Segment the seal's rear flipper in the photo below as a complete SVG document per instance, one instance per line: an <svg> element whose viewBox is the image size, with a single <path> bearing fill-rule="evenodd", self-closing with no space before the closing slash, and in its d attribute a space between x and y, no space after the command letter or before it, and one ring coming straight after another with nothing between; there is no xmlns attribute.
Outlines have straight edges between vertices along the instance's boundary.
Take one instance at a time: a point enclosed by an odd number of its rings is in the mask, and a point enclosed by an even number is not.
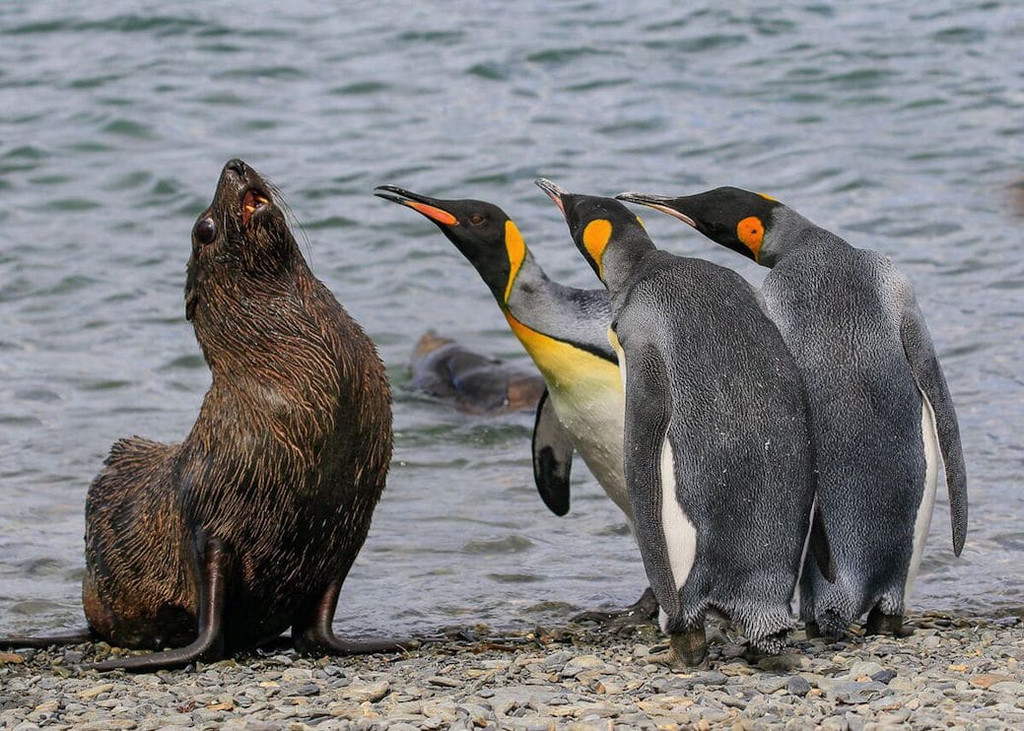
<svg viewBox="0 0 1024 731"><path fill-rule="evenodd" d="M207 541L201 576L198 638L186 647L144 655L118 658L101 662L91 666L94 670L105 671L119 669L144 672L181 667L203 658L214 659L223 656L223 618L227 593L227 586L233 562L230 550L218 538Z"/></svg>
<svg viewBox="0 0 1024 731"><path fill-rule="evenodd" d="M0 637L0 647L44 649L53 646L75 645L94 641L99 638L89 629L63 634L36 637L18 636Z"/></svg>
<svg viewBox="0 0 1024 731"><path fill-rule="evenodd" d="M621 610L605 612L592 610L583 612L572 617L572 621L577 623L588 622L593 622L610 627L623 627L656 624L660 607L652 589L648 586L635 603Z"/></svg>
<svg viewBox="0 0 1024 731"><path fill-rule="evenodd" d="M362 640L342 640L334 634L332 624L341 587L344 577L331 583L318 604L307 615L294 619L292 629L292 638L295 649L304 654L313 654L317 653L342 656L379 653L405 652L422 646L423 641L413 639L399 640L380 638L366 638Z"/></svg>

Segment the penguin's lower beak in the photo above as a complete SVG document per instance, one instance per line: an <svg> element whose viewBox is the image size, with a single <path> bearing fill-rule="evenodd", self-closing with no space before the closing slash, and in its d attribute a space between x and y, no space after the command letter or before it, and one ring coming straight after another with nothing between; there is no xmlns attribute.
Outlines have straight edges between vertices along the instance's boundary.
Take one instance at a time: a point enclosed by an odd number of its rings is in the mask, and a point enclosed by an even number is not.
<svg viewBox="0 0 1024 731"><path fill-rule="evenodd" d="M459 224L457 217L443 208L437 200L401 188L393 185L383 185L375 188L373 193L378 197L407 206L438 223L449 226L455 226Z"/></svg>
<svg viewBox="0 0 1024 731"><path fill-rule="evenodd" d="M620 193L615 196L616 199L643 205L653 208L678 219L690 226L696 228L696 224L693 219L676 209L673 204L677 198L669 196L650 194L631 191Z"/></svg>
<svg viewBox="0 0 1024 731"><path fill-rule="evenodd" d="M544 178L538 178L534 182L539 187L549 196L565 217L566 213L562 196L567 192L549 180Z"/></svg>

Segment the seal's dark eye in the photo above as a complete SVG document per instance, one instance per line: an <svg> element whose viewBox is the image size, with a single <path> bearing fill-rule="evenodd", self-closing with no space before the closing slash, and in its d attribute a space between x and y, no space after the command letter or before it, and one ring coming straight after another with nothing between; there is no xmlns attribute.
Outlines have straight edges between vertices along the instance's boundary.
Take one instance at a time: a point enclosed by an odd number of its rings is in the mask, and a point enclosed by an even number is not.
<svg viewBox="0 0 1024 731"><path fill-rule="evenodd" d="M473 214L468 218L470 225L478 226L484 223L486 219L484 215L480 214Z"/></svg>
<svg viewBox="0 0 1024 731"><path fill-rule="evenodd" d="M215 221L211 218L204 218L197 223L195 227L194 234L196 241L202 245L207 245L213 242L217 235L217 227Z"/></svg>

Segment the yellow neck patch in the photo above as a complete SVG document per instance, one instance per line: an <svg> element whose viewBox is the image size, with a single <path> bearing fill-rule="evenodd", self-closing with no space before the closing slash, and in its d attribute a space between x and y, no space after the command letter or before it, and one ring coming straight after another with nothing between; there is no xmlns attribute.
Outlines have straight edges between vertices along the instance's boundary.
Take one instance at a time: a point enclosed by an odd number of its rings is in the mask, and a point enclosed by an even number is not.
<svg viewBox="0 0 1024 731"><path fill-rule="evenodd" d="M763 193L759 193L756 195L758 195L764 199L773 202L778 202L777 199L767 194Z"/></svg>
<svg viewBox="0 0 1024 731"><path fill-rule="evenodd" d="M753 254L755 261L757 261L760 249L763 242L764 232L764 226L760 218L756 216L750 216L738 222L736 234L738 238Z"/></svg>
<svg viewBox="0 0 1024 731"><path fill-rule="evenodd" d="M596 219L587 224L583 232L582 239L585 248L597 266L599 275L603 281L602 257L612 234L612 223L606 219Z"/></svg>
<svg viewBox="0 0 1024 731"><path fill-rule="evenodd" d="M516 335L542 374L549 388L565 393L575 390L590 393L605 389L621 393L623 386L617 365L589 352L577 348L570 344L539 332L522 323L506 310L504 314L512 332Z"/></svg>
<svg viewBox="0 0 1024 731"><path fill-rule="evenodd" d="M504 295L504 301L507 305L513 284L525 259L526 247L522 236L515 224L509 219L505 225L505 243L509 260L509 274Z"/></svg>

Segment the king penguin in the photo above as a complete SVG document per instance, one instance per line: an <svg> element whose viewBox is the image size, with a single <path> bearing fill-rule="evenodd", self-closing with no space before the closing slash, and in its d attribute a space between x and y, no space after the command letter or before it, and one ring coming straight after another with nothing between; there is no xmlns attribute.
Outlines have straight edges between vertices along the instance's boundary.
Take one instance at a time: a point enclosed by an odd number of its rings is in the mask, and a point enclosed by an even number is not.
<svg viewBox="0 0 1024 731"><path fill-rule="evenodd" d="M932 516L939 460L944 464L950 506L954 553L961 554L967 527L966 472L954 406L912 286L886 255L856 248L773 198L729 186L690 196L674 197L635 193L620 194L619 198L656 208L683 221L712 240L771 268L762 289L766 304L801 369L808 392L817 451L820 507L836 568L836 583L827 582L809 565L801 580L801 616L811 634L843 635L849 624L868 612L866 632L903 634L903 615L919 567Z"/></svg>
<svg viewBox="0 0 1024 731"><path fill-rule="evenodd" d="M515 223L497 205L477 200L440 200L390 185L376 187L376 196L410 207L434 222L477 271L492 293L509 326L537 366L548 387L538 404L532 446L535 482L544 504L559 517L568 513L570 501L570 473L574 449L613 502L622 510L632 532L633 519L623 476L622 446L624 398L616 356L605 336L611 319L609 296L604 289L585 290L564 286L549 279L526 245ZM648 588L636 603L618 613L585 612L576 619L651 621L658 609L652 592Z"/></svg>
<svg viewBox="0 0 1024 731"><path fill-rule="evenodd" d="M625 477L646 572L661 608L661 627L670 637L670 662L685 665L697 664L706 656L705 615L714 609L739 624L757 651L781 652L792 624L790 609L809 527L815 486L805 395L797 366L752 288L735 272L699 259L681 257L657 250L638 219L615 199L566 193L548 180L537 181L564 213L575 243L610 292L613 318L608 337L618 352L626 397L624 444ZM827 573L827 556L815 550Z"/></svg>

